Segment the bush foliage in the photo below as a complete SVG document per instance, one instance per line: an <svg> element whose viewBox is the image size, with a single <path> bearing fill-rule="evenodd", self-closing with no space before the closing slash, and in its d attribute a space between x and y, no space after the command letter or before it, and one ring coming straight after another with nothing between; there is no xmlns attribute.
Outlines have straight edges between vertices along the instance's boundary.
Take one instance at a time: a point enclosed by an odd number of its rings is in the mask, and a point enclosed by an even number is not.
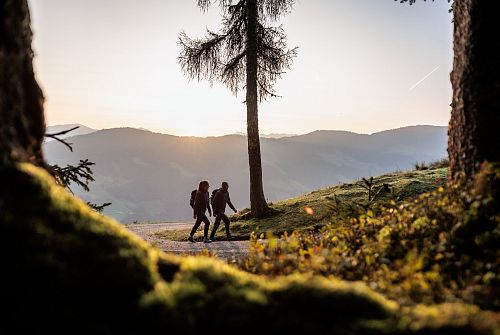
<svg viewBox="0 0 500 335"><path fill-rule="evenodd" d="M500 253L498 247L500 243L500 169L499 165L485 164L474 180L468 184L460 181L421 195L410 201L397 202L393 200L367 210L360 209L342 217L335 216L331 222L318 232L295 232L276 237L252 235L250 256L239 263L240 267L249 272L271 276L296 273L311 273L355 281L364 281L372 288L403 305L426 304L463 301L488 309L498 310L500 306ZM337 200L331 206L338 208L344 205Z"/></svg>
<svg viewBox="0 0 500 335"><path fill-rule="evenodd" d="M204 332L233 333L236 328L245 332L322 332L340 334L449 334L450 330L462 334L494 334L497 326L490 314L463 304L402 308L361 283L329 279L319 276L300 274L270 279L246 273L215 259L203 257L179 257L167 255L152 247L116 222L97 213L56 184L48 174L30 165L0 167L3 184L0 193L0 252L2 264L0 303L3 313L0 333L27 332L120 334L127 333L197 333Z"/></svg>

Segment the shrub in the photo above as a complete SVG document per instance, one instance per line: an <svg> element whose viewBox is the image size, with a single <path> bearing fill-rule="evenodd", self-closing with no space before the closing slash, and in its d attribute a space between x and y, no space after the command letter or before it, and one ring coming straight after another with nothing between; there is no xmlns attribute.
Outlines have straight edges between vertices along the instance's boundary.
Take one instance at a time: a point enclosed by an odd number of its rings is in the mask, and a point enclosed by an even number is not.
<svg viewBox="0 0 500 335"><path fill-rule="evenodd" d="M252 235L250 256L239 262L239 266L249 272L273 276L295 273L311 273L351 280L362 280L374 289L404 305L412 305L416 303L433 303L463 301L496 310L500 307L499 293L500 237L500 212L499 208L500 168L498 164L484 164L472 183L459 182L440 187L437 191L423 194L416 199L399 203L393 200L383 206L369 209L359 216L338 218L318 232L297 232L285 234L278 239L271 235L265 240Z"/></svg>

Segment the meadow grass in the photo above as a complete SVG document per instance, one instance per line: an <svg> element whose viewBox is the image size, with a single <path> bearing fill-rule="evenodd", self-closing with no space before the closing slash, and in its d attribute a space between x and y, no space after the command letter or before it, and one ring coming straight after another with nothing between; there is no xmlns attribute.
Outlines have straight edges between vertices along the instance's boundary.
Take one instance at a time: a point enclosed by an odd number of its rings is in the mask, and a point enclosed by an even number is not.
<svg viewBox="0 0 500 335"><path fill-rule="evenodd" d="M231 217L231 231L233 239L240 240L248 240L252 231L258 235L271 233L277 236L286 232L319 230L337 217L345 217L347 208L341 208L334 206L335 198L349 207L362 207L368 203L368 193L362 180L358 180L351 183L347 183L318 190L296 197L276 202L270 205L271 213L266 217L259 219L246 219L250 210L246 209ZM377 190L387 184L391 192L384 192L374 201L373 205L387 202L396 197L398 201L410 199L423 193L433 191L446 183L447 168L440 168L417 171L392 173L379 176L374 179L374 189ZM177 241L186 241L189 234L189 229L181 230L167 230L158 232L153 235L159 238ZM216 238L223 239L226 235L222 224L217 233ZM197 232L197 239L201 233Z"/></svg>

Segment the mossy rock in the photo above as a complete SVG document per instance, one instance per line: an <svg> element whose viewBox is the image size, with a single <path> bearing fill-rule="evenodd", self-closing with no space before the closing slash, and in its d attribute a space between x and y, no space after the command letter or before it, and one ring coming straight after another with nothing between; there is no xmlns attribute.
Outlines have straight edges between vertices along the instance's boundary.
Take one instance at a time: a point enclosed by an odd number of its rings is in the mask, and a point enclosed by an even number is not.
<svg viewBox="0 0 500 335"><path fill-rule="evenodd" d="M178 257L162 253L128 231L118 223L91 210L84 203L56 185L47 173L29 164L0 167L0 248L2 264L0 304L3 310L0 334L8 330L60 333L93 333L106 334L156 331L193 333L201 331L226 333L258 331L271 332L323 332L339 334L413 333L431 330L435 333L450 327L471 330L468 334L493 334L494 326L478 321L482 313L478 311L460 311L464 322L457 324L452 317L437 325L420 316L405 312L392 302L375 293L362 284L301 275L271 279L244 273L218 260L201 257ZM425 320L419 323L413 320Z"/></svg>

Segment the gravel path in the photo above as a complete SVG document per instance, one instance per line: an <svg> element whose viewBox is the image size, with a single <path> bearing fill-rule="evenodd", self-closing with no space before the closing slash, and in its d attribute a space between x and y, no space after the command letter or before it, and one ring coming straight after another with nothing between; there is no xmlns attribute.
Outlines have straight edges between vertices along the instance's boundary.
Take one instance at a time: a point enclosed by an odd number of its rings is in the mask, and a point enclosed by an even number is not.
<svg viewBox="0 0 500 335"><path fill-rule="evenodd" d="M205 244L201 242L194 243L188 242L179 242L156 238L153 234L156 232L164 230L171 230L190 229L193 224L191 223L157 223L155 224L131 224L125 225L126 228L138 235L156 247L166 252L178 254L196 254L206 250L216 253L218 257L229 260L243 257L248 254L248 241L219 241L209 244Z"/></svg>

